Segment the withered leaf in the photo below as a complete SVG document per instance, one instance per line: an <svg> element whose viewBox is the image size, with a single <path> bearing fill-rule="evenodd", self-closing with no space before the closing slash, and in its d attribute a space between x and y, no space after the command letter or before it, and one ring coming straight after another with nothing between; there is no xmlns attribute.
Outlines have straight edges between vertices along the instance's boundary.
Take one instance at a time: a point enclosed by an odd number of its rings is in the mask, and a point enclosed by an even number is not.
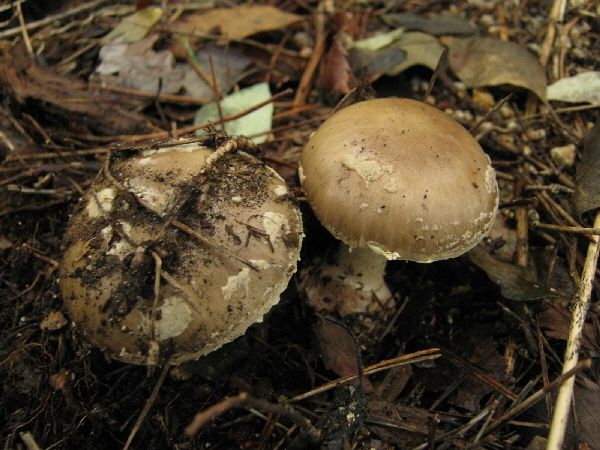
<svg viewBox="0 0 600 450"><path fill-rule="evenodd" d="M215 77L220 94L224 95L230 92L235 83L238 82L244 71L250 65L251 60L242 53L234 48L225 48L210 44L197 51L195 55L197 64L209 78L211 73L210 59L212 59ZM188 94L200 98L214 99L214 91L212 87L205 82L189 64L183 65L184 74L183 86Z"/></svg>
<svg viewBox="0 0 600 450"><path fill-rule="evenodd" d="M403 50L406 54L406 59L393 68L386 71L386 75L394 76L415 65L423 65L434 71L444 50L444 48L435 37L425 33L417 32L408 32L402 34L392 45Z"/></svg>
<svg viewBox="0 0 600 450"><path fill-rule="evenodd" d="M337 92L343 94L348 94L357 83L349 65L347 52L337 39L334 39L330 48L324 57L319 72L318 85L327 91L332 92Z"/></svg>
<svg viewBox="0 0 600 450"><path fill-rule="evenodd" d="M573 199L575 210L579 216L586 212L600 207L600 121L588 132L584 140L584 147L582 159L577 166L576 171L576 187Z"/></svg>
<svg viewBox="0 0 600 450"><path fill-rule="evenodd" d="M180 90L184 76L183 70L175 66L174 55L168 50L155 51L153 47L159 35L152 35L131 44L119 43L108 43L101 47L100 52L101 63L96 69L96 76L108 84L137 89L155 93L159 91L159 85L161 93L175 93Z"/></svg>
<svg viewBox="0 0 600 450"><path fill-rule="evenodd" d="M569 335L571 317L571 313L565 308L555 303L550 303L541 313L538 318L538 322L541 328L545 330L546 335L554 338L566 341ZM582 338L581 342L584 347L589 350L594 350L597 345L595 345L594 329L593 325L588 323L584 326Z"/></svg>
<svg viewBox="0 0 600 450"><path fill-rule="evenodd" d="M519 301L525 301L538 299L548 295L549 291L543 287L533 270L513 264L500 261L495 258L480 245L478 245L466 254L472 262L486 273L491 280L500 287L501 293L507 299Z"/></svg>
<svg viewBox="0 0 600 450"><path fill-rule="evenodd" d="M401 27L407 30L417 30L436 35L472 35L477 32L477 28L471 24L468 20L460 16L440 15L429 18L409 13L403 13L399 14L384 14L381 19L387 24L394 27Z"/></svg>
<svg viewBox="0 0 600 450"><path fill-rule="evenodd" d="M560 79L547 87L547 94L548 100L554 100L575 103L585 102L593 104L600 104L600 71L586 71L573 76Z"/></svg>
<svg viewBox="0 0 600 450"><path fill-rule="evenodd" d="M382 440L388 443L394 444L399 448L412 448L422 443L427 438L429 427L429 419L430 413L424 409L412 406L407 406L381 400L372 399L368 405L368 417L369 429ZM380 426L376 426L378 422L393 424L393 428Z"/></svg>
<svg viewBox="0 0 600 450"><path fill-rule="evenodd" d="M326 368L334 372L341 377L356 375L358 372L358 350L357 345L351 334L341 325L335 322L320 317L313 327L318 340L321 357Z"/></svg>
<svg viewBox="0 0 600 450"><path fill-rule="evenodd" d="M288 13L267 5L253 5L251 6L240 6L232 8L216 8L204 13L188 15L179 20L174 27L177 32L190 33L196 35L206 35L219 31L226 39L237 40L262 32L282 29L300 21L303 17Z"/></svg>
<svg viewBox="0 0 600 450"><path fill-rule="evenodd" d="M505 42L494 38L478 37L463 39L453 39L449 45L448 61L451 68L458 77L469 87L495 86L505 84L524 88L533 92L543 101L546 97L546 87L547 83L545 71L535 56L522 46L511 42Z"/></svg>

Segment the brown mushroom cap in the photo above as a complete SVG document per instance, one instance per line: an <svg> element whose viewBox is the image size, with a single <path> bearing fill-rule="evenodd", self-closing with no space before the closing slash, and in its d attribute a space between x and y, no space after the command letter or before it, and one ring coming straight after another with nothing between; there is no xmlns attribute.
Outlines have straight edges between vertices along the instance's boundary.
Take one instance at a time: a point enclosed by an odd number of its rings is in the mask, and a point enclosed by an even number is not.
<svg viewBox="0 0 600 450"><path fill-rule="evenodd" d="M101 173L70 222L66 235L66 249L60 270L60 288L68 312L90 340L116 359L139 364L180 364L210 352L241 335L276 303L296 268L302 237L301 217L296 205L289 199L284 181L273 171L255 158L244 153L230 154L217 161L204 177L197 177L211 151L195 143L114 157L108 171ZM159 296L155 299L155 286L158 260L161 264Z"/></svg>
<svg viewBox="0 0 600 450"><path fill-rule="evenodd" d="M498 205L498 189L494 171L487 156L473 137L450 116L427 104L409 99L376 99L355 104L336 113L322 124L305 146L301 160L300 177L308 200L320 221L332 234L352 247L369 247L389 258L427 262L455 257L469 250L481 240L493 223Z"/></svg>

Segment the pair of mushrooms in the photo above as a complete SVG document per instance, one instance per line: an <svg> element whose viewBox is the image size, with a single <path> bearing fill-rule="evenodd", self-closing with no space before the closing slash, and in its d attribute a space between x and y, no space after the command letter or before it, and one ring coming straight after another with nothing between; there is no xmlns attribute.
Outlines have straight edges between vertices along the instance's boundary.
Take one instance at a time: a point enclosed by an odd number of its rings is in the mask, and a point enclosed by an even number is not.
<svg viewBox="0 0 600 450"><path fill-rule="evenodd" d="M66 249L60 271L60 285L66 308L90 340L116 359L137 364L181 364L206 354L241 336L252 323L259 322L279 298L296 268L303 236L301 216L282 179L272 170L245 151L247 140L230 140L214 152L197 143L176 144L111 156L70 222L66 234ZM476 245L491 227L498 206L497 183L488 157L464 128L447 115L426 104L407 99L382 99L363 102L343 109L324 122L308 142L302 155L300 177L308 200L320 220L334 236L346 242L350 248L366 248L386 258L427 262L458 256Z"/></svg>

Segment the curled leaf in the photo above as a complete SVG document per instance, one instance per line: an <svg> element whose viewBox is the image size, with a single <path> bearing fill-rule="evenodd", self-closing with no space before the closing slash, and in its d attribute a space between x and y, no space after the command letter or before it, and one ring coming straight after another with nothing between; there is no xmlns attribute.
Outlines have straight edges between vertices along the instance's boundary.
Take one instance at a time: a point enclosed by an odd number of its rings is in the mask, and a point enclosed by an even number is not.
<svg viewBox="0 0 600 450"><path fill-rule="evenodd" d="M600 104L600 72L589 71L580 73L574 76L561 79L547 87L547 95L549 100L555 100L573 103L587 102L593 104Z"/></svg>
<svg viewBox="0 0 600 450"><path fill-rule="evenodd" d="M486 273L491 280L500 287L501 293L507 299L518 301L525 301L538 299L547 296L549 293L547 289L542 286L533 270L513 264L500 261L490 255L480 244L467 253L468 257L472 262Z"/></svg>
<svg viewBox="0 0 600 450"><path fill-rule="evenodd" d="M435 35L472 35L477 32L477 28L472 25L468 20L460 16L442 15L434 16L430 18L408 13L401 14L387 14L383 15L382 19L386 24L396 27L403 27L408 30L416 30Z"/></svg>
<svg viewBox="0 0 600 450"><path fill-rule="evenodd" d="M331 91L346 94L350 92L356 85L356 80L351 70L348 60L348 53L336 38L334 39L331 47L326 54L320 67L318 85L326 91Z"/></svg>
<svg viewBox="0 0 600 450"><path fill-rule="evenodd" d="M254 5L250 6L239 6L232 8L218 8L202 13L188 15L177 22L174 27L178 32L191 33L195 35L212 34L217 30L227 38L232 40L241 39L262 32L282 29L301 20L301 16L288 13L267 5Z"/></svg>
<svg viewBox="0 0 600 450"><path fill-rule="evenodd" d="M469 87L495 86L505 84L521 87L532 91L543 101L546 97L546 78L545 71L535 56L523 47L517 44L493 38L474 37L474 38L452 40L449 46L448 62L455 74Z"/></svg>

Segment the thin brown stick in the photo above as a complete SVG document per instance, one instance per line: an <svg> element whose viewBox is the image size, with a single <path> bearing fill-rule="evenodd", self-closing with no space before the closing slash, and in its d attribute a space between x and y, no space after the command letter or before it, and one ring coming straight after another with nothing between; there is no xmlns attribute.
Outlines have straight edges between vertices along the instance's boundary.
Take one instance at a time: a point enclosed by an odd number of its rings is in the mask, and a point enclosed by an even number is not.
<svg viewBox="0 0 600 450"><path fill-rule="evenodd" d="M488 120L491 115L497 111L512 98L513 94L511 93L501 99L474 124L468 131L473 135L486 120Z"/></svg>
<svg viewBox="0 0 600 450"><path fill-rule="evenodd" d="M545 397L545 394L559 386L582 370L591 367L591 359L587 359L580 362L571 369L562 374L554 380L528 397L527 399L511 408L504 414L490 424L485 433L487 435L514 417L520 414L532 406Z"/></svg>
<svg viewBox="0 0 600 450"><path fill-rule="evenodd" d="M309 60L302 75L294 100L294 108L305 104L313 81L316 70L324 54L327 38L327 32L317 30L317 36L316 43Z"/></svg>
<svg viewBox="0 0 600 450"><path fill-rule="evenodd" d="M145 98L157 99L162 102L189 105L203 105L210 102L210 99L197 97L162 93L157 96L156 93L137 89L108 85L104 85L91 82L86 85L91 88L98 89L109 92L113 92L133 96Z"/></svg>
<svg viewBox="0 0 600 450"><path fill-rule="evenodd" d="M420 351L404 355L374 364L364 369L363 375L369 375L400 366L437 358L441 356L440 349L436 348ZM344 384L359 378L358 375L352 375L334 380L309 391L289 399L289 402L296 402L310 397L327 391L341 384Z"/></svg>
<svg viewBox="0 0 600 450"><path fill-rule="evenodd" d="M211 75L211 84L214 94L214 100L216 104L219 118L221 123L221 129L224 130L224 124L223 117L224 119L223 111L221 105L222 94L221 94L216 78L216 74L212 57L212 56L209 52L208 56Z"/></svg>
<svg viewBox="0 0 600 450"><path fill-rule="evenodd" d="M283 404L274 404L261 399L254 398L243 392L237 396L227 398L203 411L199 412L185 429L185 433L188 437L192 437L210 420L225 412L237 407L245 407L257 409L265 412L289 418L297 425L306 431L311 442L311 446L321 441L321 432L313 426L311 422L289 405Z"/></svg>
<svg viewBox="0 0 600 450"><path fill-rule="evenodd" d="M590 228L584 227L568 226L548 224L542 223L535 221L531 225L536 228L570 233L590 235L600 235L600 228Z"/></svg>
<svg viewBox="0 0 600 450"><path fill-rule="evenodd" d="M30 56L30 57L34 57L34 52L28 32L26 26L22 10L21 3L23 3L19 0L15 3L21 34L26 48Z"/></svg>
<svg viewBox="0 0 600 450"><path fill-rule="evenodd" d="M430 95L432 91L436 81L441 71L445 69L447 58L448 51L445 47L438 61L435 69L429 81L427 89L424 95L424 101Z"/></svg>
<svg viewBox="0 0 600 450"><path fill-rule="evenodd" d="M107 2L107 0L98 0L80 5L76 7L57 14L50 15L42 19L28 23L24 26L27 31L31 31L52 23L95 8ZM22 32L21 27L20 26L9 29L0 32L0 39L2 39L15 36Z"/></svg>
<svg viewBox="0 0 600 450"><path fill-rule="evenodd" d="M577 293L573 301L572 316L563 365L563 373L568 373L577 365L582 336L587 314L590 306L590 299L600 251L600 239L594 235L593 242L589 243L586 257ZM562 447L573 395L574 379L570 378L560 388L556 402L548 439L547 450L558 450ZM594 228L600 228L600 212L597 212L594 222Z"/></svg>
<svg viewBox="0 0 600 450"><path fill-rule="evenodd" d="M166 365L163 368L151 394L147 400L136 422L133 427L125 444L122 450L128 450L133 440L140 428L147 415L155 402L161 387L169 370L170 366Z"/></svg>

